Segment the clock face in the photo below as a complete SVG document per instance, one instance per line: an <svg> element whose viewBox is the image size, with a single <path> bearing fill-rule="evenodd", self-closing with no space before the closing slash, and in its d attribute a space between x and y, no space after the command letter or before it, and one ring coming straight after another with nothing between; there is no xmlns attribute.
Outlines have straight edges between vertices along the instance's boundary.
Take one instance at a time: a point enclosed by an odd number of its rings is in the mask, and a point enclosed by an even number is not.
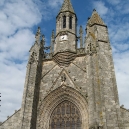
<svg viewBox="0 0 129 129"><path fill-rule="evenodd" d="M61 36L60 37L60 41L63 41L68 40L68 36L67 35L63 35Z"/></svg>

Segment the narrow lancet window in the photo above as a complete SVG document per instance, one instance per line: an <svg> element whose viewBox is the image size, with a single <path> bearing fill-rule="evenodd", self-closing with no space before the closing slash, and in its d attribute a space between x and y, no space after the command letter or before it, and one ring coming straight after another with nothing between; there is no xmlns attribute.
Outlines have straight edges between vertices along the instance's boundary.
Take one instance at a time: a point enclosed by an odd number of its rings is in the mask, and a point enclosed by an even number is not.
<svg viewBox="0 0 129 129"><path fill-rule="evenodd" d="M72 16L70 16L69 19L69 29L72 29Z"/></svg>
<svg viewBox="0 0 129 129"><path fill-rule="evenodd" d="M66 16L63 16L63 28L66 28Z"/></svg>

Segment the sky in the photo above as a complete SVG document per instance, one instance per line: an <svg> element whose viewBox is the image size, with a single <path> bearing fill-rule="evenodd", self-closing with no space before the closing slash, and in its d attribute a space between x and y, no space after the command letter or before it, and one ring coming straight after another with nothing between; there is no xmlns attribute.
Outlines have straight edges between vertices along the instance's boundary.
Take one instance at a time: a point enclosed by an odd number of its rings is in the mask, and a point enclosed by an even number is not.
<svg viewBox="0 0 129 129"><path fill-rule="evenodd" d="M50 41L51 35L53 28L55 31L56 23L56 17L61 7L63 0L0 0L0 87L1 99L0 106L1 104L0 111L1 109L0 116L0 121L3 121L7 119L7 116L11 116L16 110L20 109L21 105L22 98L25 79L26 69L29 54L29 50L34 43L35 39L35 35L38 27L40 25L42 34L44 34L46 38L46 45L50 46ZM88 17L90 17L92 13L93 9L96 9L108 27L109 36L112 47L114 64L115 68L117 84L119 93L120 105L124 105L125 108L129 109L129 0L71 0L73 6L78 18L78 29L81 24L83 27L84 32L85 30Z"/></svg>

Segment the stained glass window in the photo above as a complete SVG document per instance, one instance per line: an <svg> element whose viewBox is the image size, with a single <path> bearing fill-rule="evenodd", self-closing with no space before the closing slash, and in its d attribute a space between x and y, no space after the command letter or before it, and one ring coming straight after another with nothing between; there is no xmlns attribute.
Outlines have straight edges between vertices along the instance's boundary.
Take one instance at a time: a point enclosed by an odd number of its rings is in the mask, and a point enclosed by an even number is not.
<svg viewBox="0 0 129 129"><path fill-rule="evenodd" d="M64 101L56 107L52 113L50 123L50 129L81 129L81 122L80 113L77 107L72 103L68 101Z"/></svg>

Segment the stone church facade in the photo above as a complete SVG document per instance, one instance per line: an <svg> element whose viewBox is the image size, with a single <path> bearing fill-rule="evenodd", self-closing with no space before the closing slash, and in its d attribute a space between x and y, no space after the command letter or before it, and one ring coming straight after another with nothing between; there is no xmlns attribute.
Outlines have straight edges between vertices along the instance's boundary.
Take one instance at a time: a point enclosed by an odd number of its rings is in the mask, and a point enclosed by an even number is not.
<svg viewBox="0 0 129 129"><path fill-rule="evenodd" d="M95 10L93 11L92 15L88 20L86 28L86 32L87 34L83 42L83 30L81 26L79 32L80 36L78 38L77 33L77 17L71 4L70 0L64 0L62 7L56 18L56 34L52 31L50 53L45 53L44 50L50 48L45 46L45 36L41 36L40 27L36 34L36 40L34 44L30 50L30 54L27 66L23 97L21 109L17 111L5 121L1 124L0 129L129 129L129 111L123 107L119 105L119 101L115 74L114 65L112 57L112 51L109 39L108 28ZM80 42L80 48L77 47L77 43L78 39Z"/></svg>

